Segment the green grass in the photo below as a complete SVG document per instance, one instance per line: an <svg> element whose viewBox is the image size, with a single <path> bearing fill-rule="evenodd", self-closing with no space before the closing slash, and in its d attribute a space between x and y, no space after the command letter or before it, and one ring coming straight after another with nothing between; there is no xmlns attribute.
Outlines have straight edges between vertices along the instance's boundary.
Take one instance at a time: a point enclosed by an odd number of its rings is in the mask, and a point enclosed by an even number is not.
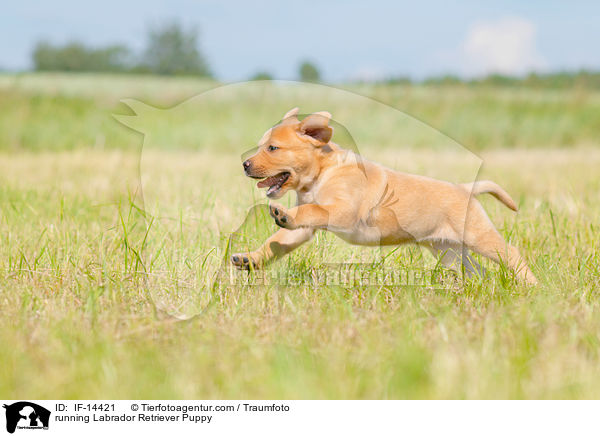
<svg viewBox="0 0 600 436"><path fill-rule="evenodd" d="M256 137L293 106L300 106L301 111L329 110L337 121L352 128L352 135L364 136L364 140L374 147L428 147L436 143L425 129L374 104L366 104L364 99L357 100L335 89L307 85L283 91L264 82L248 86L248 90L231 87L204 94L220 85L204 80L82 74L25 74L21 75L0 75L0 150L67 150L82 147L137 150L140 140L116 124L107 114L131 112L118 101L124 98L136 98L155 107L168 108L197 95L203 95L181 106L175 113L178 121L177 131L168 125L156 125L158 148L195 150L199 147L238 153L256 141ZM421 86L349 85L342 88L396 108L444 133L474 152L496 148L552 148L582 146L597 146L597 139L600 135L600 91L582 88L554 90L457 85L451 86ZM216 132L227 130L226 141L215 141ZM157 119L169 122L163 117L146 111L151 123Z"/></svg>
<svg viewBox="0 0 600 436"><path fill-rule="evenodd" d="M1 99L0 218L0 397L10 398L596 398L600 395L600 176L600 150L584 145L593 139L571 127L563 127L576 139L569 149L482 149L482 177L495 180L508 190L522 208L516 215L491 198L481 199L501 234L521 249L541 283L539 287L526 288L503 269L488 263L490 277L463 284L450 282L441 288L374 286L211 286L226 254L227 236L241 225L249 208L262 195L240 170L240 154L249 148L236 142L267 128L256 120L268 119L269 110L258 111L250 122L240 119L240 130L225 144L192 151L192 142L173 148L156 139L140 158L141 137L108 117L120 97L156 92L155 102L192 92L195 82L169 82L165 89L156 89L152 81L134 84L116 76L114 95L101 89L86 95L83 83L93 83L93 77L76 77L71 96L68 84L55 85L53 78L32 76L26 88L5 87L22 115L10 113L6 99ZM310 276L323 270L323 263L383 261L385 268L433 268L433 259L413 246L393 251L350 246L325 233L270 270ZM437 145L405 148L381 145L372 138L393 141L375 129L374 136L357 134L363 155L402 170L453 180L469 181L473 169L460 150ZM531 102L510 92L451 89L448 94L464 92L468 101L442 96L465 113L482 108L473 123L486 123L487 97L501 114L502 101L521 98L525 106L557 98L555 92L533 93ZM174 121L172 135L156 136L173 142L192 137L192 112ZM250 245L276 227L265 219L257 229L243 229ZM426 88L413 89L413 104L423 108L433 105ZM584 126L577 110L592 111L594 94L579 109L567 110L564 116ZM408 120L409 138L439 138L430 132L419 133ZM27 146L6 142L10 136L35 138ZM395 100L407 89L390 87L384 98ZM220 115L235 111L236 101L224 100ZM88 141L99 134L107 138L104 149ZM497 130L487 131L486 141L497 145ZM144 205L139 194L139 178L144 182ZM199 314L183 322L172 316ZM35 97L50 106L33 108ZM197 132L203 139L217 134ZM103 78L107 90L112 81Z"/></svg>

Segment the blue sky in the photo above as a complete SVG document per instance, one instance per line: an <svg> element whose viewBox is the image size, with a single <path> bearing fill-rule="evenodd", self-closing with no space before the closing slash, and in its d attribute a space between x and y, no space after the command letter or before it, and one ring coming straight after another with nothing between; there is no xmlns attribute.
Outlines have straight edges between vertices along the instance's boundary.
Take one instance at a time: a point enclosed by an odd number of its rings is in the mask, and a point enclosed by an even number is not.
<svg viewBox="0 0 600 436"><path fill-rule="evenodd" d="M518 1L493 2L484 0L455 2L433 1L299 1L295 2L271 1L233 2L176 0L165 2L155 0L86 2L70 0L55 0L51 2L36 1L8 2L4 4L0 24L0 69L20 70L29 68L31 48L40 38L58 44L77 39L96 46L123 42L135 50L143 49L146 31L150 25L176 19L187 25L198 25L201 32L201 47L218 78L228 81L244 80L258 71L268 71L278 79L294 79L300 60L309 59L317 64L326 80L371 79L404 75L418 78L445 73L475 76L491 72L521 74L532 70L545 71L586 68L600 70L600 2Z"/></svg>

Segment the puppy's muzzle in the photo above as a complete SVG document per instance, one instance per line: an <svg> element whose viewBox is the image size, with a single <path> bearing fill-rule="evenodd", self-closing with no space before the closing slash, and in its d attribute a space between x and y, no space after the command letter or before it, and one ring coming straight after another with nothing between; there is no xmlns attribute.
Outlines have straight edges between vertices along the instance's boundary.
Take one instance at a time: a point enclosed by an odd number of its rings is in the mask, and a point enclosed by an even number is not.
<svg viewBox="0 0 600 436"><path fill-rule="evenodd" d="M258 179L260 179L264 177L256 173L257 169L256 167L255 167L250 159L244 161L242 165L244 169L245 175L251 178Z"/></svg>

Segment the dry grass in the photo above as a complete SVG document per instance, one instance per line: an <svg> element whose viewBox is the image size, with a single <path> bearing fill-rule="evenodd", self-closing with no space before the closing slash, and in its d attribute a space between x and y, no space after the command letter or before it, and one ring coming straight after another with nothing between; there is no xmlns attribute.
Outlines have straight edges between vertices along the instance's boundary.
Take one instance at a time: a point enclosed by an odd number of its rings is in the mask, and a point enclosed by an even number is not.
<svg viewBox="0 0 600 436"><path fill-rule="evenodd" d="M484 153L482 175L501 183L522 206L517 216L491 198L483 203L504 235L523 250L542 285L527 289L499 267L490 264L491 276L485 280L439 288L372 286L217 286L214 301L200 316L181 322L154 307L156 301L177 313L195 314L210 293L202 280L221 266L227 234L238 227L259 192L239 171L239 158L231 153L147 151L141 176L149 188L143 194L149 214L146 221L133 205L138 204L139 154L116 151L0 154L0 205L0 313L0 396L7 398L272 398L597 398L600 394L600 316L599 289L600 151L591 149L543 151L493 151ZM446 152L365 148L362 154L402 169L453 180L470 177L471 171L460 155ZM275 266L275 270L310 274L332 260L370 261L382 255L375 249L352 247L324 235ZM388 255L385 267L433 267L432 259L408 246ZM265 232L275 225L267 221L259 231ZM187 304L173 310L187 296Z"/></svg>

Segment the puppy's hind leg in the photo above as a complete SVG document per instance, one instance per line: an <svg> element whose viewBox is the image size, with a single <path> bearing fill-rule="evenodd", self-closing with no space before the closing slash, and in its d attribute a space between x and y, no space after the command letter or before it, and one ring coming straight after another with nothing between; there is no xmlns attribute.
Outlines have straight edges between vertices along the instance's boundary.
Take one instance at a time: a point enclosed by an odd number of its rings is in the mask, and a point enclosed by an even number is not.
<svg viewBox="0 0 600 436"><path fill-rule="evenodd" d="M470 256L466 247L459 243L454 241L440 241L438 242L432 242L422 245L426 247L441 264L459 273L462 273L462 268L464 265L464 272L466 277L470 278L476 275L481 276L485 276L485 269L471 256Z"/></svg>
<svg viewBox="0 0 600 436"><path fill-rule="evenodd" d="M536 278L520 254L518 249L506 242L495 228L481 207L470 207L470 211L464 237L465 244L469 249L490 259L498 263L505 262L509 268L513 270L518 278L529 284L534 285L538 283Z"/></svg>
<svg viewBox="0 0 600 436"><path fill-rule="evenodd" d="M538 281L520 254L518 249L503 240L503 239L495 230L489 231L469 237L469 246L473 251L489 258L498 263L505 262L509 268L513 270L518 278L529 284L536 285Z"/></svg>

